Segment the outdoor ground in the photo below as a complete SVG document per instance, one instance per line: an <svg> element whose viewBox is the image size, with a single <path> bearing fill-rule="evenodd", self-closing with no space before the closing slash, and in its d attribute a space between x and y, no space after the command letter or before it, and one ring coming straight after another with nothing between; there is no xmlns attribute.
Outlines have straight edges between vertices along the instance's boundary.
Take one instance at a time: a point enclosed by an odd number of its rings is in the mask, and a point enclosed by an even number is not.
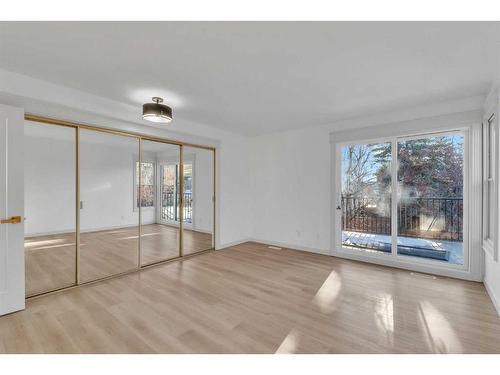
<svg viewBox="0 0 500 375"><path fill-rule="evenodd" d="M444 262L455 264L463 264L463 242L438 240L430 239L406 237L398 236L398 245L402 245L408 248L420 248L432 250L444 250L449 252L449 260ZM365 248L390 252L391 244L391 236L387 235L365 233L349 231L342 231L342 244L345 246Z"/></svg>

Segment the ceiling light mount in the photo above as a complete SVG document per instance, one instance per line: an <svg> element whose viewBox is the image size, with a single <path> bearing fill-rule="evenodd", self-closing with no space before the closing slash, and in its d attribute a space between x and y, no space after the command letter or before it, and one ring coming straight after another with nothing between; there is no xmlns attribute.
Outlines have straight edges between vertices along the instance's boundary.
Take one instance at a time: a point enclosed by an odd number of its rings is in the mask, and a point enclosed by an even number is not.
<svg viewBox="0 0 500 375"><path fill-rule="evenodd" d="M143 104L143 119L151 122L160 123L168 123L172 121L172 110L168 105L163 104L163 98L159 97L153 97L152 99L153 103L147 103Z"/></svg>

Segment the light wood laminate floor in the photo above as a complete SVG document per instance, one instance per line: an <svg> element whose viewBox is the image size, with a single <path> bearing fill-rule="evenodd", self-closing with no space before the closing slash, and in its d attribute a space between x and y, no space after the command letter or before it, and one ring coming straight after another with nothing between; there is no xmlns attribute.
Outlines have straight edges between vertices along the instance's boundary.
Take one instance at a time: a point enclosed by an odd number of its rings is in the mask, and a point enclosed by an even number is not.
<svg viewBox="0 0 500 375"><path fill-rule="evenodd" d="M26 279L27 295L32 295L72 285L75 281L75 233L71 233L25 238ZM81 233L80 258L80 282L87 282L130 270L137 267L138 259L138 227L128 227L109 230ZM157 224L142 225L141 246L141 265L143 265L174 258L179 256L179 231L177 227ZM187 255L212 248L212 238L210 234L189 230L184 230L183 241L184 254Z"/></svg>
<svg viewBox="0 0 500 375"><path fill-rule="evenodd" d="M25 311L0 317L0 352L93 353L476 353L500 353L500 320L482 284L446 278L431 279L413 275L407 271L292 250L274 250L258 243L245 243L225 250L206 253L185 260L172 262L121 277L29 300Z"/></svg>

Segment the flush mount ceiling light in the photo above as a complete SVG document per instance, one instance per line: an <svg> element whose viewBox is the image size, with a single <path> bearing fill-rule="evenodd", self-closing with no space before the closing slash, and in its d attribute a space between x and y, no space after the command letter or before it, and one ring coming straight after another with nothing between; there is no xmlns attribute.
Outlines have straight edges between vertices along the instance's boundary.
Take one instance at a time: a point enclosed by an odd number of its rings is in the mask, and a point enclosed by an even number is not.
<svg viewBox="0 0 500 375"><path fill-rule="evenodd" d="M172 110L169 106L162 104L163 99L159 97L153 97L152 99L153 103L147 103L143 104L143 119L149 121L157 123L168 123L172 121Z"/></svg>

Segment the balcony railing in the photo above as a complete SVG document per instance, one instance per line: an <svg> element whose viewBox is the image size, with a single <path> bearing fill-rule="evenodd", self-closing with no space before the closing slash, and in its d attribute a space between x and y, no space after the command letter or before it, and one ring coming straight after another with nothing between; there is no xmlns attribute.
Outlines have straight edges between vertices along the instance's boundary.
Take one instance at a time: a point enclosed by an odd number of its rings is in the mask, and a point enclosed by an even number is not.
<svg viewBox="0 0 500 375"><path fill-rule="evenodd" d="M179 221L180 217L179 212L179 194L175 194L172 192L162 192L162 209L161 211L162 219L168 221ZM192 193L184 193L184 206L183 215L185 223L192 223Z"/></svg>
<svg viewBox="0 0 500 375"><path fill-rule="evenodd" d="M422 197L420 198L410 198L399 203L397 208L398 216L398 235L401 236L439 240L458 241L463 241L463 198L448 198ZM346 197L342 196L342 230L387 235L391 235L391 200L387 199L360 197Z"/></svg>

